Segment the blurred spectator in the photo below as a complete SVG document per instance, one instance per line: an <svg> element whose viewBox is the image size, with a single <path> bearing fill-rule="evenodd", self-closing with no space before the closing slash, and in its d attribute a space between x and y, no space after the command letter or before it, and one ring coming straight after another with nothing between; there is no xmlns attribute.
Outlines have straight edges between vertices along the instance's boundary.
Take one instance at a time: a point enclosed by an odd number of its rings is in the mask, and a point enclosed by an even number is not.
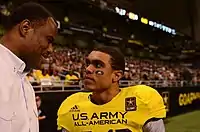
<svg viewBox="0 0 200 132"><path fill-rule="evenodd" d="M58 71L55 69L53 69L53 74L51 75L51 79L53 82L57 82L60 81L60 77L58 75Z"/></svg>
<svg viewBox="0 0 200 132"><path fill-rule="evenodd" d="M42 75L39 76L39 80L42 86L51 86L52 84L51 78L49 74L48 75L48 70L46 69L42 69Z"/></svg>
<svg viewBox="0 0 200 132"><path fill-rule="evenodd" d="M29 72L26 77L27 77L27 78L30 82L32 84L36 81L33 75L33 72Z"/></svg>
<svg viewBox="0 0 200 132"><path fill-rule="evenodd" d="M66 83L64 84L69 85L78 85L79 83L78 84L79 79L75 72L72 70L71 71L70 70L68 74L67 74L65 79Z"/></svg>
<svg viewBox="0 0 200 132"><path fill-rule="evenodd" d="M40 97L41 96L36 96L36 102L38 113L39 127L39 131L41 132L45 132L45 122L46 116L44 112L41 108L41 105L42 101Z"/></svg>
<svg viewBox="0 0 200 132"><path fill-rule="evenodd" d="M38 111L38 120L42 120L46 119L46 117L41 109L41 104L42 102L40 97L38 96L36 96L36 103Z"/></svg>
<svg viewBox="0 0 200 132"><path fill-rule="evenodd" d="M52 73L53 72L51 76L51 81L53 84L53 86L59 86L60 84L61 79L60 78L58 74L58 71L56 69L52 69Z"/></svg>
<svg viewBox="0 0 200 132"><path fill-rule="evenodd" d="M129 71L125 71L124 74L124 76L120 79L123 80L131 80L130 74Z"/></svg>

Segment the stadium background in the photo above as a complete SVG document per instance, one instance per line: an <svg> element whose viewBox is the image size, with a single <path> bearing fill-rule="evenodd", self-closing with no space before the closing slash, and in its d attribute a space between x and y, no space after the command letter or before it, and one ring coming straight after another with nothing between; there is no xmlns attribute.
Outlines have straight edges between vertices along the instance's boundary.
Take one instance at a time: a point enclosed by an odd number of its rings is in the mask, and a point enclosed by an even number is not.
<svg viewBox="0 0 200 132"><path fill-rule="evenodd" d="M52 11L59 24L59 33L53 45L54 51L45 62L41 65L41 69L34 69L27 77L34 87L36 94L40 96L42 100L42 104L41 108L47 117L44 121L40 122L43 131L56 132L56 112L61 102L68 96L83 89L81 81L84 73L84 59L91 49L103 45L110 45L118 47L123 51L126 56L126 71L120 83L121 87L139 84L147 84L157 89L162 96L168 111L168 119L174 116L187 112L199 109L200 103L200 90L199 86L200 78L200 64L198 59L200 51L199 41L200 39L199 12L198 8L200 4L198 0L169 0L164 2L156 0L149 1L141 0L130 1L130 0L48 0L40 0L39 2ZM0 34L3 35L4 31L3 27L10 12L13 8L28 0L0 1L1 19ZM200 121L200 119L196 117L193 122L194 125L181 131L186 131L191 132L196 129L195 122ZM179 131L171 124L171 128L166 128L171 132ZM190 120L188 116L183 120ZM171 121L167 120L167 124Z"/></svg>

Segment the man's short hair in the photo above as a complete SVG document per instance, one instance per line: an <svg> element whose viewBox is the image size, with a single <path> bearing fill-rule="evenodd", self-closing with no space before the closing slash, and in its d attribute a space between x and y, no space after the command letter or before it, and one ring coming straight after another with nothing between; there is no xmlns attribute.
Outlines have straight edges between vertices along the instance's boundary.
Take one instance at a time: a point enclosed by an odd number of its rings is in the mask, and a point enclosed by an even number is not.
<svg viewBox="0 0 200 132"><path fill-rule="evenodd" d="M5 26L7 30L11 29L16 25L23 21L23 20L27 19L32 22L37 21L44 20L50 17L53 17L54 18L52 14L43 6L37 3L31 2L27 2L29 3L25 3L18 7L12 11L10 16L9 16L7 24ZM56 23L55 19L54 20Z"/></svg>
<svg viewBox="0 0 200 132"><path fill-rule="evenodd" d="M125 69L125 59L123 54L119 48L111 46L103 46L96 48L92 51L99 51L107 54L110 55L111 59L111 65L114 70L120 70L124 71Z"/></svg>

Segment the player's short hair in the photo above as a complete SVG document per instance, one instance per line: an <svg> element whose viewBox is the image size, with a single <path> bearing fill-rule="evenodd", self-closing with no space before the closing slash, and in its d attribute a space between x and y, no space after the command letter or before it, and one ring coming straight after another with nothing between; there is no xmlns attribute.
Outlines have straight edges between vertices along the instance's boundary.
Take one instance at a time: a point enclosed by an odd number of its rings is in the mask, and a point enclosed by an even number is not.
<svg viewBox="0 0 200 132"><path fill-rule="evenodd" d="M124 71L125 69L125 60L124 55L119 48L112 46L103 46L96 48L92 51L99 51L107 54L110 55L111 58L111 62L110 62L113 69L116 70L120 70Z"/></svg>
<svg viewBox="0 0 200 132"><path fill-rule="evenodd" d="M7 30L11 29L18 24L24 20L27 19L32 22L37 21L43 20L47 20L47 18L52 17L54 18L53 15L43 6L37 3L32 2L28 2L26 3L25 3L18 7L12 11L10 17L9 15L8 21L5 26L5 27ZM57 24L56 20L54 19L54 20L56 23Z"/></svg>

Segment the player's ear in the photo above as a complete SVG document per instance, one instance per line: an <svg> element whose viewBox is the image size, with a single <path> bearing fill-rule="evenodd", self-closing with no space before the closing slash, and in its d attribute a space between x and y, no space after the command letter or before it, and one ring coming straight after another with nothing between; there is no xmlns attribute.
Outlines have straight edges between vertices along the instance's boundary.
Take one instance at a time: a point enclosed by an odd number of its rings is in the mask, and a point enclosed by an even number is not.
<svg viewBox="0 0 200 132"><path fill-rule="evenodd" d="M118 70L114 72L114 75L113 82L117 82L121 79L123 75L123 71L119 70Z"/></svg>
<svg viewBox="0 0 200 132"><path fill-rule="evenodd" d="M26 37L28 33L32 28L31 22L27 19L23 20L19 25L19 30L20 34L22 37Z"/></svg>

